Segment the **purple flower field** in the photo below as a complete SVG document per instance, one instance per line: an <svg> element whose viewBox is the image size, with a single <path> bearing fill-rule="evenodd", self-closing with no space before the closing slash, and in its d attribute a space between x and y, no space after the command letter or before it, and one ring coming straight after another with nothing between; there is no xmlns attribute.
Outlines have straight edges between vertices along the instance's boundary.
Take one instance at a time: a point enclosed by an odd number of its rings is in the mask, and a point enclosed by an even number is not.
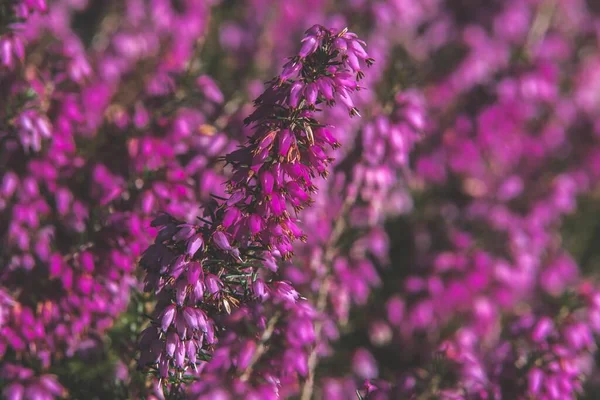
<svg viewBox="0 0 600 400"><path fill-rule="evenodd" d="M10 400L94 399L316 400L592 400L600 398L600 43L600 2L587 0L0 0L0 398Z"/></svg>

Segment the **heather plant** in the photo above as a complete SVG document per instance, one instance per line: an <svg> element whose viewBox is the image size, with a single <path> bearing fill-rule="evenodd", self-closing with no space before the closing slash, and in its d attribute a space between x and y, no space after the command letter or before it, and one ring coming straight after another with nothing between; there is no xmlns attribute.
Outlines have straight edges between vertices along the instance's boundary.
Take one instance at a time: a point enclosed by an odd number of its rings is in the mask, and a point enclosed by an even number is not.
<svg viewBox="0 0 600 400"><path fill-rule="evenodd" d="M600 70L598 5L592 0L463 1L427 0L253 0L244 2L192 0L11 0L0 2L0 372L0 397L11 399L91 398L304 399L593 399L598 388L597 343L600 326L598 229Z"/></svg>
<svg viewBox="0 0 600 400"><path fill-rule="evenodd" d="M220 329L216 320L221 313L228 313L252 299L294 304L299 295L289 283L264 276L259 269L278 271L277 259L289 260L293 255L293 241L307 239L297 224L297 216L312 203L311 193L318 189L313 180L318 176L327 177L331 160L326 153L326 147L337 148L339 144L326 125L320 124L315 117L319 105L333 105L337 99L345 105L351 115L359 115L350 94L359 89L358 82L364 75L360 61L369 66L373 61L364 50L364 43L346 29L338 32L316 25L307 31L298 55L288 61L280 75L269 83L264 93L255 100L256 109L244 122L253 125L253 132L243 146L223 158L232 168L231 177L227 182L227 197L218 197L206 206L199 223L192 224L176 220L165 213L154 220L153 225L161 227L154 244L143 255L141 263L146 271L145 290L154 292L158 297L151 325L142 334L140 341L141 353L140 366L157 365L159 378L169 378L174 385L179 385L186 369L197 369L197 361L210 359L210 349L216 346Z"/></svg>

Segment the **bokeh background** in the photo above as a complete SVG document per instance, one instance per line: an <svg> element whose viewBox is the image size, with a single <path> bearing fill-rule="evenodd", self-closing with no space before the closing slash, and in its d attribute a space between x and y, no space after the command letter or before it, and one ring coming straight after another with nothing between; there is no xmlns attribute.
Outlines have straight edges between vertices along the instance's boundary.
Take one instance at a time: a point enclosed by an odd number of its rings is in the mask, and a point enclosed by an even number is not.
<svg viewBox="0 0 600 400"><path fill-rule="evenodd" d="M305 30L316 23L339 29L347 26L367 42L367 50L377 63L366 72L356 103L362 118L351 118L342 106L325 112L342 142L329 180L321 180L316 203L302 218L309 242L298 245L295 258L280 268L279 276L292 282L312 310L298 326L276 325L274 343L246 378L256 387L277 387L280 398L549 399L600 398L596 345L600 328L600 295L597 282L600 261L600 2L593 0L3 0L0 5L0 390L7 399L105 399L162 398L154 379L136 368L136 341L153 301L143 290L139 258L157 234L149 223L160 210L191 221L212 194L222 195L228 172L219 157L236 148L249 132L243 122L265 84L298 49ZM243 358L254 352L266 327L260 325L223 344L229 353L210 365L199 383L189 385L188 398L242 398L234 389ZM298 332L297 344L282 332Z"/></svg>

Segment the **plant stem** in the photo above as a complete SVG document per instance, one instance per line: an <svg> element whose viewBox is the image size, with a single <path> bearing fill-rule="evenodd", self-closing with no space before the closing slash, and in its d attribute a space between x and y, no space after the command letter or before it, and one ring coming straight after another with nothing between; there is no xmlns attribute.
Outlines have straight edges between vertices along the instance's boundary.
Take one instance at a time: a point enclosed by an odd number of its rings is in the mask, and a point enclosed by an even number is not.
<svg viewBox="0 0 600 400"><path fill-rule="evenodd" d="M356 196L346 198L339 216L336 220L333 231L325 247L326 249L324 256L324 264L327 268L325 279L319 289L316 306L319 314L323 313L327 305L327 297L331 284L331 270L330 266L336 254L336 245L345 227L345 217L350 207L354 202ZM317 355L318 342L317 342L309 354L308 363L308 376L302 388L301 400L310 400L312 396L314 388L315 374L316 367L318 363L318 353ZM323 327L323 322L321 318L315 322L315 340L318 341Z"/></svg>
<svg viewBox="0 0 600 400"><path fill-rule="evenodd" d="M249 364L241 375L240 380L244 382L248 380L252 372L254 366L260 359L267 349L267 343L270 339L274 331L276 325L280 318L281 314L278 310L268 321L267 326L261 337L260 343L255 352Z"/></svg>

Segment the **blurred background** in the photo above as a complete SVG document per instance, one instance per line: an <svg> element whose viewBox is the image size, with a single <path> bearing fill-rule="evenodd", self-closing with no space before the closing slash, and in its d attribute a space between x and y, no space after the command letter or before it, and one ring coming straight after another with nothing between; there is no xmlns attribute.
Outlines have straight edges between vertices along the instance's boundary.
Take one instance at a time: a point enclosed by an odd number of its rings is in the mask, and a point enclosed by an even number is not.
<svg viewBox="0 0 600 400"><path fill-rule="evenodd" d="M136 342L153 299L144 293L139 258L157 234L149 223L160 210L192 222L211 194L223 195L228 172L219 157L235 149L250 131L243 122L266 83L298 49L305 30L316 24L357 32L376 64L366 72L356 103L362 118L350 118L344 106L325 111L341 142L331 177L321 181L316 203L302 218L309 239L280 271L319 313L314 342L282 367L267 356L258 363L249 382L276 382L280 398L535 399L598 399L597 341L600 330L600 295L597 282L600 259L600 2L593 0L53 0L4 0L0 5L0 386L7 399L103 399L162 398L153 381L136 368ZM234 343L230 363L208 367L206 382L190 388L188 398L237 398L229 377L241 362ZM242 340L257 342L261 336L255 331Z"/></svg>

